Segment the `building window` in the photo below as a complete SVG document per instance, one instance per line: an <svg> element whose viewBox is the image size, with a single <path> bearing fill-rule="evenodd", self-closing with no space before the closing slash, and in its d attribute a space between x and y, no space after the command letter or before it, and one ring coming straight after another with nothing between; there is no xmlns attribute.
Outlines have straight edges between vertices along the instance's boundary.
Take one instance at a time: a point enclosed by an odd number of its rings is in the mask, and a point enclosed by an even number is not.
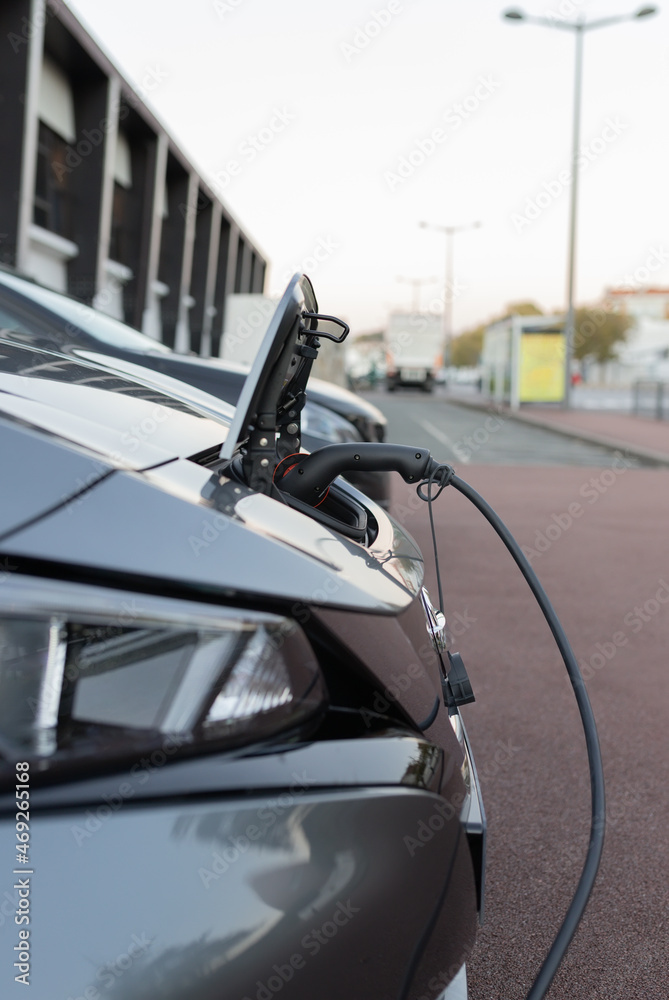
<svg viewBox="0 0 669 1000"><path fill-rule="evenodd" d="M133 204L132 179L132 158L130 142L124 132L119 130L116 146L114 172L114 184L109 255L110 259L128 265L132 265L133 255L133 242L136 238L137 219L134 214L137 210L137 206Z"/></svg>
<svg viewBox="0 0 669 1000"><path fill-rule="evenodd" d="M110 259L125 264L131 259L129 216L129 191L117 182L114 183L112 214L109 254Z"/></svg>
<svg viewBox="0 0 669 1000"><path fill-rule="evenodd" d="M41 121L39 127L33 220L37 225L67 238L72 238L72 196L70 188L70 176L73 169L66 162L68 145L58 134Z"/></svg>

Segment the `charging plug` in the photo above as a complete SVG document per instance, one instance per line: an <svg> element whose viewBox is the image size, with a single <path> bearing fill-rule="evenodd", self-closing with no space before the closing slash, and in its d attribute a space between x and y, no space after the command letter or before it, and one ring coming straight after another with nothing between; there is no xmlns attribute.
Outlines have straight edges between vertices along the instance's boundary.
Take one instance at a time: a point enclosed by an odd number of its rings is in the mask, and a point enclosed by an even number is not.
<svg viewBox="0 0 669 1000"><path fill-rule="evenodd" d="M299 500L313 505L319 502L332 482L337 476L353 470L373 471L394 471L399 473L407 483L417 483L427 477L440 464L432 459L428 450L404 445L377 442L347 443L326 446L309 455L290 456L299 460L291 465L281 478L281 469L277 470L275 482L280 489Z"/></svg>

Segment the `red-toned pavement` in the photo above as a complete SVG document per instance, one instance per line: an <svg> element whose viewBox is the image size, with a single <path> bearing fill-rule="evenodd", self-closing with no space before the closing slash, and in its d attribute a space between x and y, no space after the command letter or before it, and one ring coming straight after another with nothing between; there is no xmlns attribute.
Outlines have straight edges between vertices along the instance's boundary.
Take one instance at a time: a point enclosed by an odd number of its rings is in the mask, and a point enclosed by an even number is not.
<svg viewBox="0 0 669 1000"><path fill-rule="evenodd" d="M535 552L531 560L562 621L585 674L599 730L607 784L607 838L600 876L583 922L548 995L550 999L666 1000L669 990L668 910L669 898L669 643L669 470L558 467L472 465L458 470L495 508L520 542ZM564 914L581 869L589 826L589 784L583 737L572 691L552 638L529 591L504 547L478 512L449 487L434 504L446 614L472 679L478 702L463 709L480 774L489 825L486 920L468 964L471 1000L520 1000L527 993ZM408 503L414 492L399 481L394 495L399 518L418 541L426 557L428 585L435 604L437 597L427 510Z"/></svg>
<svg viewBox="0 0 669 1000"><path fill-rule="evenodd" d="M635 450L651 459L663 459L669 465L669 421L634 415L590 410L572 410L566 411L544 407L533 407L520 410L512 416L541 427L567 433L571 436L578 436L585 440L611 447Z"/></svg>

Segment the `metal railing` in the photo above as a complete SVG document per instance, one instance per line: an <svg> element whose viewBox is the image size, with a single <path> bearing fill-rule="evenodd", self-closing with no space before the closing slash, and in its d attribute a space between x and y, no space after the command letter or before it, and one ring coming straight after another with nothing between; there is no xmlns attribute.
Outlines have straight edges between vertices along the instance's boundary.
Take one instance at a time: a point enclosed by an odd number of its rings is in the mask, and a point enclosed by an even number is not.
<svg viewBox="0 0 669 1000"><path fill-rule="evenodd" d="M654 380L640 379L635 382L633 388L633 411L635 415L653 415L657 420L669 418L669 382Z"/></svg>

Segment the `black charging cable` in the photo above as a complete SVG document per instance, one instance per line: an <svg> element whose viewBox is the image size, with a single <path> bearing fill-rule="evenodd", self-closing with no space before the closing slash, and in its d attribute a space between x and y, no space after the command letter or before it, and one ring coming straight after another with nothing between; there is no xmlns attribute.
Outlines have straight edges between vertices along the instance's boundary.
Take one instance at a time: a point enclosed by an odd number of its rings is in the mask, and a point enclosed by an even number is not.
<svg viewBox="0 0 669 1000"><path fill-rule="evenodd" d="M436 536L432 514L432 503L448 485L452 486L472 503L492 526L510 553L533 593L555 639L571 681L581 718L585 737L589 766L591 790L591 821L590 836L583 869L576 889L564 919L528 995L526 1000L541 1000L546 994L581 920L595 881L603 849L605 828L605 790L601 754L594 716L585 685L572 649L562 626L539 580L522 550L502 520L484 499L468 484L457 476L454 469L447 465L437 465L433 460L428 478L418 484L417 491L420 498L428 502L433 542L437 554ZM442 612L443 604L437 558L437 577Z"/></svg>
<svg viewBox="0 0 669 1000"><path fill-rule="evenodd" d="M433 464L430 476L417 485L417 492L420 498L428 503L428 508L435 562L439 601L439 609L441 613L445 613L439 564L438 549L433 516L432 503L451 482L456 472L451 466ZM436 485L436 492L432 491Z"/></svg>
<svg viewBox="0 0 669 1000"><path fill-rule="evenodd" d="M431 504L449 484L473 503L495 530L512 556L534 595L555 639L571 681L583 725L590 772L592 814L590 836L583 870L564 920L526 1000L542 1000L576 931L594 884L603 848L605 824L605 797L602 761L594 717L583 679L563 628L541 584L517 542L496 513L474 489L458 477L451 466L439 464L426 449L376 442L360 442L326 446L310 455L300 455L281 480L281 489L296 498L313 506L322 500L329 485L337 475L356 469L368 471L396 471L409 483L416 483L419 497L428 502L439 594L440 611L444 611L436 536Z"/></svg>

